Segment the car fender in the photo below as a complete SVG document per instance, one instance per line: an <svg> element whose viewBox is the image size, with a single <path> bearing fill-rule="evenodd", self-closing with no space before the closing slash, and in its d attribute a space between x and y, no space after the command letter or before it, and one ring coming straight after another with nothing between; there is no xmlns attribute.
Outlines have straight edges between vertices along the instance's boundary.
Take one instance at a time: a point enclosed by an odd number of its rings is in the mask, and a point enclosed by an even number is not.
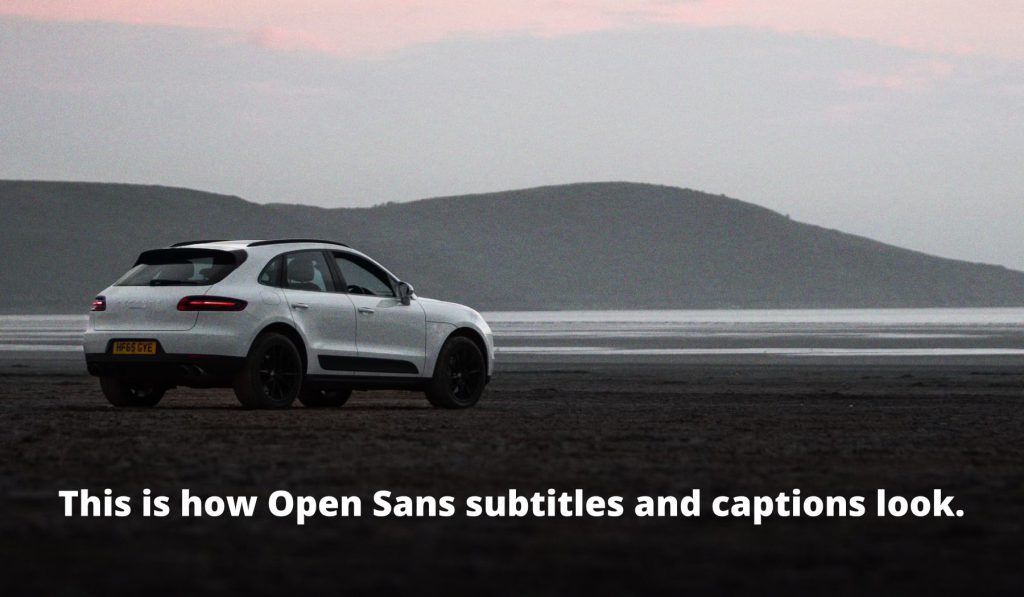
<svg viewBox="0 0 1024 597"><path fill-rule="evenodd" d="M447 339L456 328L452 323L432 322L428 321L426 324L426 356L423 373L426 376L432 376L439 351Z"/></svg>
<svg viewBox="0 0 1024 597"><path fill-rule="evenodd" d="M464 305L424 298L419 298L425 312L428 329L427 358L424 371L432 375L438 353L445 340L453 333L459 329L466 328L474 331L483 339L486 350L485 357L488 375L493 373L494 350L493 335L489 326L480 314L474 310ZM442 330L446 331L438 344L431 344L437 340L431 338L432 334L438 333ZM432 329L432 325L439 326Z"/></svg>

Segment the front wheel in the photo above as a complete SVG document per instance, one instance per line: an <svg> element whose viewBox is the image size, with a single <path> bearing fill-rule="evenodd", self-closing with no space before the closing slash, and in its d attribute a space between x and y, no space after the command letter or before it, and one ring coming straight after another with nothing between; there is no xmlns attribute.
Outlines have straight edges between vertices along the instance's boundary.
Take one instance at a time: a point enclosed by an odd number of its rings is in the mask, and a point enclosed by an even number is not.
<svg viewBox="0 0 1024 597"><path fill-rule="evenodd" d="M426 389L426 395L431 404L437 407L454 409L471 407L477 403L483 393L486 382L486 363L483 355L476 343L466 337L458 336L449 339L444 345L439 353L433 376Z"/></svg>
<svg viewBox="0 0 1024 597"><path fill-rule="evenodd" d="M286 336L274 333L269 333L257 338L235 379L234 390L238 399L245 408L285 408L290 406L298 395L302 384L303 372L302 359L293 342Z"/></svg>
<svg viewBox="0 0 1024 597"><path fill-rule="evenodd" d="M135 381L128 381L113 377L100 377L101 388L106 398L115 407L153 407L160 401L167 388L151 382Z"/></svg>

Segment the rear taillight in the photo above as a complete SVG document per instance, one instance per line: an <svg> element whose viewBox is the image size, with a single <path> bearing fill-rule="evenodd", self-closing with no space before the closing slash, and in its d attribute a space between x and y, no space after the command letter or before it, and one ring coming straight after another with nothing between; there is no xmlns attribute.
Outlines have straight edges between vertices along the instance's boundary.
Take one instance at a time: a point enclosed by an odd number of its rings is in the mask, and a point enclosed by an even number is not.
<svg viewBox="0 0 1024 597"><path fill-rule="evenodd" d="M247 306L247 302L243 300L223 297L205 296L186 296L180 300L177 306L177 310L182 311L241 311Z"/></svg>
<svg viewBox="0 0 1024 597"><path fill-rule="evenodd" d="M106 301L104 296L98 296L93 299L91 306L91 311L95 312L102 311L106 311Z"/></svg>

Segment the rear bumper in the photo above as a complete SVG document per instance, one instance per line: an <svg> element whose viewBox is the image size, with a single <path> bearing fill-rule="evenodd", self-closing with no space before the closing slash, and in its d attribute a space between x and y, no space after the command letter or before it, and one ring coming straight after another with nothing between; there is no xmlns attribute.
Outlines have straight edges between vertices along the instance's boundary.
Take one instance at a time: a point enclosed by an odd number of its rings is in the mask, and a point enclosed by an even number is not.
<svg viewBox="0 0 1024 597"><path fill-rule="evenodd" d="M116 377L154 381L173 386L179 385L193 387L223 387L230 386L235 375L244 364L244 357L190 354L161 354L146 356L125 356L106 353L86 353L85 357L88 372L92 375L102 377Z"/></svg>
<svg viewBox="0 0 1024 597"><path fill-rule="evenodd" d="M97 331L89 327L83 336L83 343L86 354L110 353L110 343L116 340L155 340L159 342L161 351L170 354L186 355L190 354L236 356L241 357L246 356L251 339L249 330L234 330L204 327L188 331Z"/></svg>
<svg viewBox="0 0 1024 597"><path fill-rule="evenodd" d="M158 382L171 386L206 387L231 387L235 374L243 364L248 349L247 336L224 326L205 325L186 331L97 331L90 325L83 338L87 370L91 375L141 379ZM112 343L118 340L149 340L158 342L157 355L112 355Z"/></svg>

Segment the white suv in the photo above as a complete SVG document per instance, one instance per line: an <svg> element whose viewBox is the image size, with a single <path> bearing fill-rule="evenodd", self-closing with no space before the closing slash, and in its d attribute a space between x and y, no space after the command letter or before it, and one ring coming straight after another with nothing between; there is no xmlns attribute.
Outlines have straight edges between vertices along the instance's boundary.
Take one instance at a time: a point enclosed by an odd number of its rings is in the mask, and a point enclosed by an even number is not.
<svg viewBox="0 0 1024 597"><path fill-rule="evenodd" d="M116 406L154 406L170 387L232 387L243 406L253 408L284 408L297 399L309 407L341 406L355 389L416 389L424 391L433 406L462 409L476 404L492 374L494 350L492 332L480 314L467 306L417 297L410 286L365 255L340 243L303 239L251 241L196 241L143 252L132 269L94 299L84 345L88 371L99 378L105 397Z"/></svg>

